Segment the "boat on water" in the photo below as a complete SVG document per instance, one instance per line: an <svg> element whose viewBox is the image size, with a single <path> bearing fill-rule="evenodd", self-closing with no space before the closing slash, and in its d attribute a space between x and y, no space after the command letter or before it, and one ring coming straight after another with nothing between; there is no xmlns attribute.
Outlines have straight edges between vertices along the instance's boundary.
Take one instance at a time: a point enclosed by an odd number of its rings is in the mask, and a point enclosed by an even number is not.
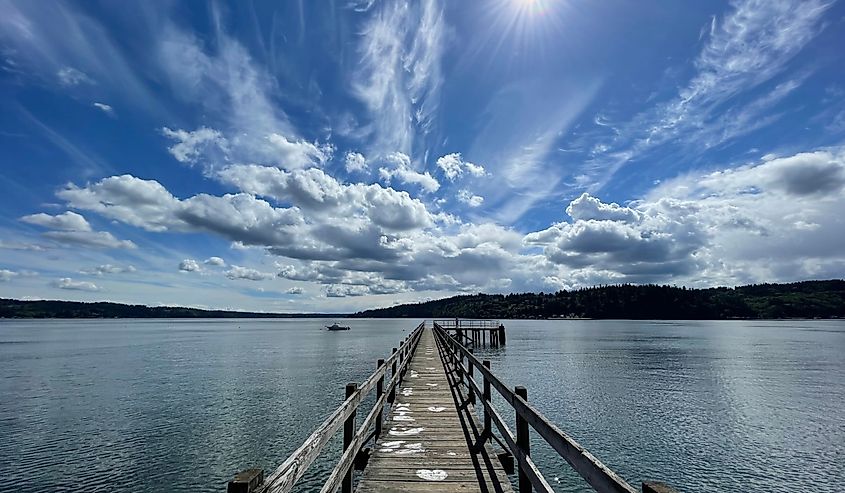
<svg viewBox="0 0 845 493"><path fill-rule="evenodd" d="M342 326L337 323L335 323L329 326L324 326L330 331L338 331L351 330L351 327L347 326Z"/></svg>

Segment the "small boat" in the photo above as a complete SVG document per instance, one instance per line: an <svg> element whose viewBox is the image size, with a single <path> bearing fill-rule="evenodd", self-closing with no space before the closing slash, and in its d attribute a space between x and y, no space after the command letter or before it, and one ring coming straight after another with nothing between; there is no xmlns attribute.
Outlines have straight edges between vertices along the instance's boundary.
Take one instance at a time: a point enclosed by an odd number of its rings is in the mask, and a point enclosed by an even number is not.
<svg viewBox="0 0 845 493"><path fill-rule="evenodd" d="M326 326L326 328L330 331L338 331L351 330L351 327L347 326L342 326L336 323L335 323L330 326Z"/></svg>

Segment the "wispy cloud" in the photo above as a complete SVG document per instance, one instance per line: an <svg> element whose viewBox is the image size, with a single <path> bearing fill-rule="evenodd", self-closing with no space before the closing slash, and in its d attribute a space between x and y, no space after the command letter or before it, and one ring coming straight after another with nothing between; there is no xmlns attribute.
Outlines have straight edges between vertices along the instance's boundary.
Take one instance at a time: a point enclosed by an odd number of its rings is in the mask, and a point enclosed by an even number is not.
<svg viewBox="0 0 845 493"><path fill-rule="evenodd" d="M414 153L414 135L429 133L439 102L439 93L442 82L441 61L444 51L445 24L440 3L435 0L424 0L420 2L399 1L383 3L371 16L362 29L359 50L361 57L361 67L354 79L353 92L367 107L372 117L373 143L373 155L383 156L390 152Z"/></svg>
<svg viewBox="0 0 845 493"><path fill-rule="evenodd" d="M98 109L110 116L115 116L115 112L113 107L107 104L99 102L95 102L94 101L93 106Z"/></svg>
<svg viewBox="0 0 845 493"><path fill-rule="evenodd" d="M770 111L807 79L807 73L800 74L776 85L765 95L748 100L741 97L751 90L771 81L783 73L787 65L822 28L821 17L830 5L820 0L741 0L733 3L731 11L721 18L713 19L706 42L693 63L695 73L673 98L639 114L626 124L620 124L622 131L609 140L594 146L593 158L582 169L583 176L578 180L578 186L594 190L602 188L623 165L640 158L658 146L669 143L706 148L717 145L771 124L782 115Z"/></svg>

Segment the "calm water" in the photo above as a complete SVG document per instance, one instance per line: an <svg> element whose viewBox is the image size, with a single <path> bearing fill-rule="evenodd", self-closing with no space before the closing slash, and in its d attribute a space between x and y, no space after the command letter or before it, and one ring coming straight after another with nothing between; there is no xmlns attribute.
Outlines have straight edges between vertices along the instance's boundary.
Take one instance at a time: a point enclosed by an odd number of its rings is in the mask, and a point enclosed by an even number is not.
<svg viewBox="0 0 845 493"><path fill-rule="evenodd" d="M272 471L343 398L343 384L364 379L376 364L417 323L407 320L352 320L352 332L332 333L318 330L326 320L156 321L5 321L0 324L0 491L75 491L84 483L89 491L225 491L225 481L238 469L256 465ZM840 491L845 478L845 321L755 322L508 321L508 347L483 353L506 383L529 387L529 399L554 421L633 484L645 479L664 479L687 492L724 490L743 491ZM587 491L561 461L535 441L533 454L559 491ZM320 463L303 483L302 491L310 491L329 465Z"/></svg>

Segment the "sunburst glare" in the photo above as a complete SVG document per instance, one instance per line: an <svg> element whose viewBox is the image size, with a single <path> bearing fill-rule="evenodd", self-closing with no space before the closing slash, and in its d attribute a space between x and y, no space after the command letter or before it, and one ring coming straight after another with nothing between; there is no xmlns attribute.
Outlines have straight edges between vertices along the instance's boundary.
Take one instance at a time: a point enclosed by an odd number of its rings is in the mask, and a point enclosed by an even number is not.
<svg viewBox="0 0 845 493"><path fill-rule="evenodd" d="M569 6L567 0L491 0L488 12L492 28L491 33L496 39L496 50L507 48L519 53L532 53L536 55L542 55L547 48L544 42L563 30L564 24L564 18Z"/></svg>

